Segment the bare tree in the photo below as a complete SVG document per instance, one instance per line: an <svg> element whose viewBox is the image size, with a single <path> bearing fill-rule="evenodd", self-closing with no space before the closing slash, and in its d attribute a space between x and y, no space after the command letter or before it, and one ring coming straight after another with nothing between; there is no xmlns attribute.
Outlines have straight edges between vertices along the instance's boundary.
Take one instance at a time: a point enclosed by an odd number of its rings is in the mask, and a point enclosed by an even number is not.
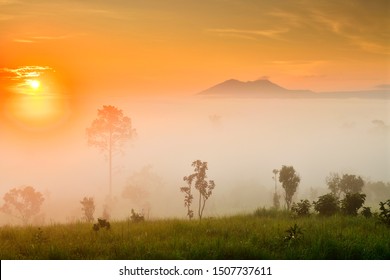
<svg viewBox="0 0 390 280"><path fill-rule="evenodd" d="M199 219L202 220L203 213L206 203L208 199L212 194L213 189L215 188L215 184L213 180L206 181L207 176L206 171L208 170L207 166L207 162L203 162L199 160L195 160L192 164L195 173L185 177L182 179L188 183L188 187L184 187L180 188L181 191L186 193L185 200L185 205L187 208L187 214L191 220L193 213L191 209L190 211L190 207L193 197L191 191L193 181L195 189L199 191L198 214Z"/></svg>
<svg viewBox="0 0 390 280"><path fill-rule="evenodd" d="M109 197L112 198L112 159L115 151L122 151L123 146L125 143L136 135L136 131L132 127L131 119L123 114L122 110L110 105L102 107L104 108L98 110L98 118L93 121L90 127L86 129L87 136L89 145L94 146L107 153L109 164Z"/></svg>
<svg viewBox="0 0 390 280"><path fill-rule="evenodd" d="M31 186L26 186L19 188L14 188L9 191L5 194L3 198L5 202L3 206L0 209L3 212L7 214L15 217L21 220L25 224L27 224L31 218L39 213L42 204L44 200L42 193L38 192Z"/></svg>

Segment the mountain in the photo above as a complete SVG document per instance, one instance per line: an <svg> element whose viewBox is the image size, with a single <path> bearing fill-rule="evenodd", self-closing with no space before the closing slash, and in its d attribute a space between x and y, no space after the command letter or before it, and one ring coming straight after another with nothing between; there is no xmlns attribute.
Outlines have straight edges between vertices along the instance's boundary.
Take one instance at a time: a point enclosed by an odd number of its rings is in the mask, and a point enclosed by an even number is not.
<svg viewBox="0 0 390 280"><path fill-rule="evenodd" d="M287 97L290 93L297 97L302 94L315 93L307 90L290 90L282 87L266 79L261 79L253 81L249 81L245 82L234 79L230 79L214 86L199 93L200 95L221 96L229 96L252 97Z"/></svg>
<svg viewBox="0 0 390 280"><path fill-rule="evenodd" d="M198 93L198 95L213 97L238 97L242 98L247 97L272 98L373 98L386 99L390 98L390 93L389 89L362 91L325 92L314 92L310 90L291 90L280 86L266 79L261 79L253 81L249 81L245 82L234 79L230 79L223 82Z"/></svg>

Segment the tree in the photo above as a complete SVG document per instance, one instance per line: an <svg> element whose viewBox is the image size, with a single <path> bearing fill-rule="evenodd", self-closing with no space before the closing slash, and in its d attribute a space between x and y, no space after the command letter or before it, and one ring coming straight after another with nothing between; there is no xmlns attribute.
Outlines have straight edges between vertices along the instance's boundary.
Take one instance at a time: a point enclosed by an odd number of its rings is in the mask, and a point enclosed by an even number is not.
<svg viewBox="0 0 390 280"><path fill-rule="evenodd" d="M341 200L341 209L343 213L347 215L356 216L359 209L361 208L365 201L366 196L365 194L357 193L346 193L345 199Z"/></svg>
<svg viewBox="0 0 390 280"><path fill-rule="evenodd" d="M343 192L344 196L348 193L360 193L365 183L363 179L359 176L358 176L351 174L343 174L340 178L340 175L336 173L332 173L326 178L326 182L330 190L336 197L340 198L340 197Z"/></svg>
<svg viewBox="0 0 390 280"><path fill-rule="evenodd" d="M25 186L18 188L14 188L9 191L5 194L3 198L5 202L3 206L0 209L3 212L19 219L25 224L27 224L31 218L39 213L42 204L44 200L42 193L38 192L31 186Z"/></svg>
<svg viewBox="0 0 390 280"><path fill-rule="evenodd" d="M180 190L185 193L185 207L187 207L187 214L191 220L193 216L193 212L190 208L193 198L191 191L192 187L192 183L194 182L194 186L197 191L198 189L199 195L198 212L198 216L201 221L206 203L208 199L212 194L213 189L215 188L215 184L213 180L206 181L207 176L206 172L208 169L207 162L203 162L199 160L195 160L192 164L195 173L185 177L182 179L188 183L188 187L181 187Z"/></svg>
<svg viewBox="0 0 390 280"><path fill-rule="evenodd" d="M272 169L274 170L272 171L274 175L272 178L274 179L275 185L275 189L273 197L273 205L275 209L279 209L280 205L280 196L277 192L277 176L279 172L280 171L276 169Z"/></svg>
<svg viewBox="0 0 390 280"><path fill-rule="evenodd" d="M87 222L93 222L94 218L93 216L95 211L95 207L94 200L92 197L86 198L88 197L84 197L82 201L79 202L82 204L82 210L84 213L84 217Z"/></svg>
<svg viewBox="0 0 390 280"><path fill-rule="evenodd" d="M293 203L291 209L294 213L301 217L305 216L309 216L310 215L310 211L311 205L309 201L310 200L304 199L306 200L301 200L301 201L297 203Z"/></svg>
<svg viewBox="0 0 390 280"><path fill-rule="evenodd" d="M343 175L340 181L340 188L343 193L344 191L344 194L351 193L359 193L361 192L364 185L364 180L359 176L347 174L343 174Z"/></svg>
<svg viewBox="0 0 390 280"><path fill-rule="evenodd" d="M341 193L340 184L341 179L338 173L329 173L331 174L327 177L326 178L326 183L332 194L339 198Z"/></svg>
<svg viewBox="0 0 390 280"><path fill-rule="evenodd" d="M339 210L339 201L337 197L332 193L329 193L319 197L318 201L314 202L313 201L315 211L319 212L320 215L326 216L330 216L336 214Z"/></svg>
<svg viewBox="0 0 390 280"><path fill-rule="evenodd" d="M109 164L109 197L112 198L112 159L115 151L121 151L125 142L136 136L136 131L132 127L131 119L123 114L122 110L110 105L102 107L104 108L98 110L98 118L93 121L90 127L86 129L89 146L94 146L107 153Z"/></svg>
<svg viewBox="0 0 390 280"><path fill-rule="evenodd" d="M290 210L290 206L292 201L292 198L295 193L300 182L300 177L296 172L293 166L282 166L282 168L279 172L279 182L282 183L282 187L284 188L285 192L285 200L287 208L287 210Z"/></svg>

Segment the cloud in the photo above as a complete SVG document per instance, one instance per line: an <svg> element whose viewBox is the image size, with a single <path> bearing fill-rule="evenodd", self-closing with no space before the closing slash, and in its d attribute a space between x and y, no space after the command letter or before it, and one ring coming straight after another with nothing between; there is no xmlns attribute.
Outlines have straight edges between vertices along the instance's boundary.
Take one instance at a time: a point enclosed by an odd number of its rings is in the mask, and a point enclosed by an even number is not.
<svg viewBox="0 0 390 280"><path fill-rule="evenodd" d="M207 29L207 32L215 33L219 35L231 36L243 38L248 39L257 39L260 37L265 37L273 39L280 39L281 37L280 35L288 32L290 30L287 28L279 28L277 29L273 29L255 30L233 29Z"/></svg>
<svg viewBox="0 0 390 280"><path fill-rule="evenodd" d="M70 34L54 36L33 36L25 38L16 38L12 41L19 43L35 43L40 41L53 40L63 40L77 36L84 35L84 33L78 33L76 34Z"/></svg>
<svg viewBox="0 0 390 280"><path fill-rule="evenodd" d="M15 68L4 68L0 69L0 75L3 77L13 80L21 80L25 79L36 78L40 76L45 72L49 71L53 71L53 69L47 66L21 66L23 67Z"/></svg>

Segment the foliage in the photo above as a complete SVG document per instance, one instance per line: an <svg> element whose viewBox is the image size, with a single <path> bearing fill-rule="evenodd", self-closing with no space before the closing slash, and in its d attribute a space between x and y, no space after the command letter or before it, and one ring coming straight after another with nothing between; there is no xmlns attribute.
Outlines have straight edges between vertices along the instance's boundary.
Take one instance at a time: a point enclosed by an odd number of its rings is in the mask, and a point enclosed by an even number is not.
<svg viewBox="0 0 390 280"><path fill-rule="evenodd" d="M373 215L372 211L371 213L371 208L369 207L363 207L362 211L361 212L362 215L367 218L371 218Z"/></svg>
<svg viewBox="0 0 390 280"><path fill-rule="evenodd" d="M301 228L296 224L293 225L295 226L289 226L291 227L287 230L286 231L287 235L284 237L284 241L287 242L289 242L289 245L291 242L295 242L301 239L303 236L304 235L303 232L302 228Z"/></svg>
<svg viewBox="0 0 390 280"><path fill-rule="evenodd" d="M27 224L33 216L37 215L40 211L41 206L44 200L43 195L39 192L35 190L32 186L24 186L26 187L14 188L12 189L5 194L3 198L5 202L3 206L0 209L3 212L7 214L15 217L21 220L25 224Z"/></svg>
<svg viewBox="0 0 390 280"><path fill-rule="evenodd" d="M387 225L388 226L390 226L390 199L384 202L380 202L379 204L380 206L380 210L379 217L380 221Z"/></svg>
<svg viewBox="0 0 390 280"><path fill-rule="evenodd" d="M208 169L207 162L203 162L199 160L197 160L192 163L192 165L194 168L194 173L190 175L183 178L183 180L187 182L188 187L181 187L180 190L185 193L185 207L187 207L187 214L191 220L193 216L193 211L189 208L192 202L193 198L191 191L192 185L193 182L196 190L198 190L199 194L198 212L198 216L201 221L206 203L208 199L212 194L213 189L215 188L215 184L213 180L206 181L207 176L206 172Z"/></svg>
<svg viewBox="0 0 390 280"><path fill-rule="evenodd" d="M309 201L310 200L304 199L306 200L301 200L301 201L297 203L293 203L292 207L291 208L292 212L296 214L301 217L305 216L309 216L310 215L310 211L311 205Z"/></svg>
<svg viewBox="0 0 390 280"><path fill-rule="evenodd" d="M100 228L106 228L106 230L107 230L111 229L111 225L110 222L105 219L102 219L98 218L98 223L95 223L93 226L93 230L95 231L99 231Z"/></svg>
<svg viewBox="0 0 390 280"><path fill-rule="evenodd" d="M300 182L300 177L296 172L293 166L282 166L282 168L279 173L279 182L281 182L283 187L285 191L285 200L287 208L287 210L290 210L290 207L292 202L292 198L295 193Z"/></svg>
<svg viewBox="0 0 390 280"><path fill-rule="evenodd" d="M89 146L94 146L98 148L103 152L107 152L109 161L109 185L110 197L112 193L112 156L115 151L122 151L122 148L126 141L132 138L136 135L136 131L132 127L131 119L123 114L122 110L110 105L102 107L104 108L98 110L98 118L93 121L90 127L86 129L87 138Z"/></svg>
<svg viewBox="0 0 390 280"><path fill-rule="evenodd" d="M340 181L340 187L341 191L345 193L345 194L350 193L354 194L355 193L359 193L361 192L364 185L364 180L359 176L347 174L343 174L343 175Z"/></svg>
<svg viewBox="0 0 390 280"><path fill-rule="evenodd" d="M364 185L364 180L359 176L358 176L351 174L343 174L340 178L340 175L336 173L332 173L326 178L326 182L329 188L334 195L338 198L340 198L341 193L347 194L348 193L359 193L361 192Z"/></svg>
<svg viewBox="0 0 390 280"><path fill-rule="evenodd" d="M84 197L82 201L80 201L80 202L82 206L82 210L84 215L84 219L88 222L93 222L94 218L95 206L94 200L92 197L86 198L88 197Z"/></svg>
<svg viewBox="0 0 390 280"><path fill-rule="evenodd" d="M341 210L344 214L354 216L356 216L358 211L362 206L364 203L366 196L365 194L359 193L346 193L346 194L345 198L341 200Z"/></svg>
<svg viewBox="0 0 390 280"><path fill-rule="evenodd" d="M141 222L145 220L144 215L140 213L136 213L133 208L132 210L131 208L131 218L130 216L131 221L136 223Z"/></svg>
<svg viewBox="0 0 390 280"><path fill-rule="evenodd" d="M326 216L330 216L336 214L339 210L339 201L337 197L332 193L329 193L319 197L318 201L314 202L313 201L315 211L319 212L320 215Z"/></svg>

